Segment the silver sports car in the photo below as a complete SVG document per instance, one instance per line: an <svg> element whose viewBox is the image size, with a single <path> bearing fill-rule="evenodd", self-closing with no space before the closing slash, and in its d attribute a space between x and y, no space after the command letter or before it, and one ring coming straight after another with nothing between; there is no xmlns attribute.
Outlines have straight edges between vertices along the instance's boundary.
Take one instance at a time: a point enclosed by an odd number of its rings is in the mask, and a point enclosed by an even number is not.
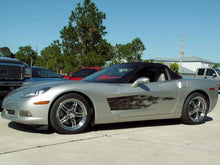
<svg viewBox="0 0 220 165"><path fill-rule="evenodd" d="M90 124L98 124L159 119L180 118L183 123L190 124L199 124L204 122L208 113L214 108L217 102L218 94L218 86L216 82L211 80L193 79L184 79L170 70L167 66L161 64L147 63L129 63L114 65L90 76L79 82L68 81L48 82L44 82L29 84L18 89L12 92L4 99L2 107L3 107L2 117L20 123L34 125L45 125L50 126L56 131L60 133L78 133L83 131Z"/></svg>

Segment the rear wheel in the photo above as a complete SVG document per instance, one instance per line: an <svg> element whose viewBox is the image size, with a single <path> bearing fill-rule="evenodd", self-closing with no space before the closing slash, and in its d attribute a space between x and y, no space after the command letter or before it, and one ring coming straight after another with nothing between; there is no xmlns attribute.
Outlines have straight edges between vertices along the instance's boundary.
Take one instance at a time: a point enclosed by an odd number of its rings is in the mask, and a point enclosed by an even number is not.
<svg viewBox="0 0 220 165"><path fill-rule="evenodd" d="M50 116L50 121L51 125L54 129L56 131L59 133L70 134L79 133L83 131L88 125L90 121L91 117L90 107L86 99L80 95L76 94L66 94L57 99L56 101L52 106Z"/></svg>
<svg viewBox="0 0 220 165"><path fill-rule="evenodd" d="M190 124L199 124L204 122L207 115L208 110L209 106L208 100L200 93L192 93L185 101L182 112L182 116L181 119L183 123Z"/></svg>

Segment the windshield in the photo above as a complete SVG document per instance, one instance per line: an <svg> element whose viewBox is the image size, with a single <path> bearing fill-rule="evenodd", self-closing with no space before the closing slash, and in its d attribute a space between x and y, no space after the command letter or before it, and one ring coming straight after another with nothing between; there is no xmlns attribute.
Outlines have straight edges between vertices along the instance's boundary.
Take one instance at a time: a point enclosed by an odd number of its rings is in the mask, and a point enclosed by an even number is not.
<svg viewBox="0 0 220 165"><path fill-rule="evenodd" d="M218 68L214 70L218 71L217 72L220 77L220 68Z"/></svg>
<svg viewBox="0 0 220 165"><path fill-rule="evenodd" d="M132 73L137 70L140 66L131 64L117 64L95 73L83 79L82 81L97 82L114 83L118 82L121 79L127 75L131 73Z"/></svg>
<svg viewBox="0 0 220 165"><path fill-rule="evenodd" d="M32 68L32 77L35 78L60 78L61 76L52 71L48 69L42 68Z"/></svg>
<svg viewBox="0 0 220 165"><path fill-rule="evenodd" d="M1 51L0 49L0 57L6 57L4 55Z"/></svg>

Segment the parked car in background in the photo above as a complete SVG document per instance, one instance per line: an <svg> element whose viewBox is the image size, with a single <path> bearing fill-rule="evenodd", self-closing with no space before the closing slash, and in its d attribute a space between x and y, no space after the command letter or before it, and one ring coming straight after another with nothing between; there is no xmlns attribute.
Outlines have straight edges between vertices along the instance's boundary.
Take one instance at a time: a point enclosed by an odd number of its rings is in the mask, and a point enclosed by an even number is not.
<svg viewBox="0 0 220 165"><path fill-rule="evenodd" d="M86 67L82 68L72 73L72 75L68 76L64 76L63 79L71 79L69 80L77 81L81 80L86 77L94 73L103 69L104 68L98 67Z"/></svg>
<svg viewBox="0 0 220 165"><path fill-rule="evenodd" d="M32 78L31 78L25 81L27 82L25 83L30 82L46 81L61 81L65 79L62 79L62 76L57 74L54 72L46 68L33 66L31 69L32 69Z"/></svg>
<svg viewBox="0 0 220 165"><path fill-rule="evenodd" d="M219 68L213 69L215 68L198 68L195 75L196 78L209 79L217 81L219 84L219 91L220 89L220 70Z"/></svg>

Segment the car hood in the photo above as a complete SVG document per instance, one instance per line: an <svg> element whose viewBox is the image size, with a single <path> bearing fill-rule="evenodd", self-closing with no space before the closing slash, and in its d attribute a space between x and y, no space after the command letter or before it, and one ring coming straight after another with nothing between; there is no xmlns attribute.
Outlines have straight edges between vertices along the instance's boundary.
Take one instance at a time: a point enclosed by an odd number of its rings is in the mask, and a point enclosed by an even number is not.
<svg viewBox="0 0 220 165"><path fill-rule="evenodd" d="M17 59L10 58L6 57L0 57L0 62L7 63L12 63L19 64L23 64L23 62Z"/></svg>
<svg viewBox="0 0 220 165"><path fill-rule="evenodd" d="M19 90L23 90L27 88L33 88L31 89L37 88L52 87L64 85L73 84L78 84L87 83L84 81L76 81L78 82L72 81L63 80L61 81L42 81L30 83L26 84L23 86L17 89Z"/></svg>
<svg viewBox="0 0 220 165"><path fill-rule="evenodd" d="M71 81L67 79L57 78L37 78L33 77L29 79L27 79L26 78L25 83L29 83L30 81L30 83L35 82L44 82L42 81L47 82L50 81L48 82L59 81Z"/></svg>

